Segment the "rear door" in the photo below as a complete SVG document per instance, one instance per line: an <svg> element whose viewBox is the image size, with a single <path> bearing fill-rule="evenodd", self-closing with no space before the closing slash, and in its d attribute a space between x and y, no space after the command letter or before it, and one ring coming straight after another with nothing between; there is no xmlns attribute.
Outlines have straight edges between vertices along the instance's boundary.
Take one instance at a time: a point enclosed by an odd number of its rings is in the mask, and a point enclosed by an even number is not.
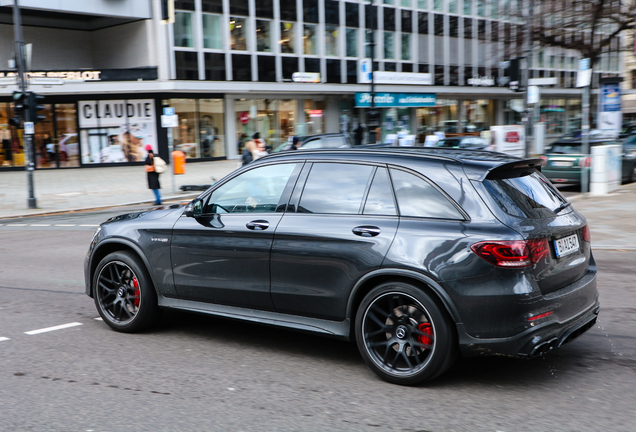
<svg viewBox="0 0 636 432"><path fill-rule="evenodd" d="M397 230L398 220L395 202L386 167L367 164L318 162L306 165L298 181L287 211L281 220L275 233L271 259L272 297L276 311L335 320L344 320L350 292L357 281L368 272L380 268Z"/></svg>

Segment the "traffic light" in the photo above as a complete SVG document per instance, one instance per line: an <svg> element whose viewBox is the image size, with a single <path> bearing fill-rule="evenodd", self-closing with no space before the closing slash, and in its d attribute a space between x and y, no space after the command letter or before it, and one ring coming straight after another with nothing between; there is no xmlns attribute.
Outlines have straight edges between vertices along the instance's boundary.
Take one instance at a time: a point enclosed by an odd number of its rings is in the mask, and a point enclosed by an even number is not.
<svg viewBox="0 0 636 432"><path fill-rule="evenodd" d="M39 103L46 97L35 93L28 93L29 97L28 107L30 114L30 120L35 124L46 120L46 115L37 113L40 111L44 110L45 106Z"/></svg>
<svg viewBox="0 0 636 432"><path fill-rule="evenodd" d="M12 101L14 105L13 116L9 121L10 125L20 128L22 123L22 119L24 119L24 115L28 104L28 93L18 91L14 91L12 95Z"/></svg>
<svg viewBox="0 0 636 432"><path fill-rule="evenodd" d="M508 61L499 63L501 68L502 66L503 72L503 76L499 78L498 82L500 86L509 86L509 90L520 91L524 91L521 87L521 77L522 67L521 62L522 58L515 58Z"/></svg>

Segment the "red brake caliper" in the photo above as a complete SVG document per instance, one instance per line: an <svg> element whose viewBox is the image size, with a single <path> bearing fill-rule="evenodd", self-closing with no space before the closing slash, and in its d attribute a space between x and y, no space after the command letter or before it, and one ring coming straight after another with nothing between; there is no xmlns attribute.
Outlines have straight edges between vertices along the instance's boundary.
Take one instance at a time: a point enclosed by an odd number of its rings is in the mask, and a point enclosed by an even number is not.
<svg viewBox="0 0 636 432"><path fill-rule="evenodd" d="M433 340L433 331L432 327L430 323L426 322L427 323L422 323L418 325L418 330L425 334L418 335L418 338L419 342L425 345L431 345Z"/></svg>
<svg viewBox="0 0 636 432"><path fill-rule="evenodd" d="M136 277L132 281L135 289L134 294L135 297L134 302L134 306L138 307L140 302L140 294L139 285Z"/></svg>

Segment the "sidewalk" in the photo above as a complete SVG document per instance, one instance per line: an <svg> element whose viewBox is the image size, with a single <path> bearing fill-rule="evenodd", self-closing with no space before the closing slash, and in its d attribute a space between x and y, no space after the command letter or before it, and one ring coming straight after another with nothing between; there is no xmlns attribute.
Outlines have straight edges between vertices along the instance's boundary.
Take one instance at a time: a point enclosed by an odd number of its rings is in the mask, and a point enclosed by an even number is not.
<svg viewBox="0 0 636 432"><path fill-rule="evenodd" d="M37 170L33 172L35 194L38 209L29 209L27 201L28 195L27 172L23 171L0 172L0 218L27 216L67 211L74 211L130 204L155 202L153 193L148 187L146 174L143 166ZM174 176L177 191L173 191L171 171L160 176L162 200L167 201L173 199L187 200L198 195L202 191L193 191L181 192L180 185L208 185L222 178L237 168L238 160L224 160L222 161L186 163L186 174Z"/></svg>
<svg viewBox="0 0 636 432"><path fill-rule="evenodd" d="M146 174L142 166L129 167L110 167L87 169L64 169L38 170L34 172L35 195L38 209L27 209L27 175L25 171L13 172L0 172L0 219L70 211L75 211L139 203L152 204L155 195L147 187ZM593 249L636 250L636 183L624 185L607 196L579 195L569 198L575 208L586 216L591 228ZM167 173L161 176L162 194L164 201L175 200L188 200L198 195L199 191L181 192L180 185L208 185L235 170L239 164L236 160L189 163L186 167L186 174L175 176L176 192L173 192L171 174Z"/></svg>

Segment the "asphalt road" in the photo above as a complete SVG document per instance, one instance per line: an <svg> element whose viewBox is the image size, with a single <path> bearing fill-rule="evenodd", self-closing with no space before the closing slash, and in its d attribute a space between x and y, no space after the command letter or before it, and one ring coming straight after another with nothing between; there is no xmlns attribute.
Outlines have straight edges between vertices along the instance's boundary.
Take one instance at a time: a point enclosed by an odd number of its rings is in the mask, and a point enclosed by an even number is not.
<svg viewBox="0 0 636 432"><path fill-rule="evenodd" d="M461 360L443 376L426 385L412 388L392 385L379 380L365 365L353 344L280 329L184 313L164 313L158 326L142 334L117 334L100 321L92 300L84 294L83 261L95 225L121 209L0 221L0 431L187 431L210 430L239 431L416 431L442 432L512 431L633 431L636 424L634 393L636 386L636 292L634 288L636 252L596 251L602 307L599 324L581 338L539 360L484 358ZM25 333L68 324L66 328L33 334Z"/></svg>

